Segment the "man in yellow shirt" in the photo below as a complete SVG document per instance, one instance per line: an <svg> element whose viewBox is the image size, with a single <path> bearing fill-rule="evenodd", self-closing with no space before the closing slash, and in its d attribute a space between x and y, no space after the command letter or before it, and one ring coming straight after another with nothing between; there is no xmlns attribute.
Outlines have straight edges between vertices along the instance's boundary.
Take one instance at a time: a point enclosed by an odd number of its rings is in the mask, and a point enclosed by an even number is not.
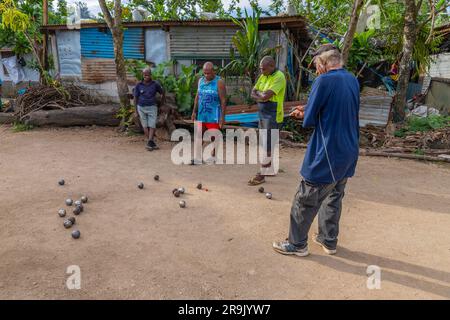
<svg viewBox="0 0 450 320"><path fill-rule="evenodd" d="M257 101L259 109L259 129L266 129L267 131L266 147L267 153L267 161L261 165L261 171L247 183L250 185L257 185L265 182L265 176L264 171L272 166L271 156L272 154L271 131L274 129L278 129L278 124L283 122L284 114L284 110L283 105L285 96L286 84L286 80L284 74L276 68L275 60L269 56L265 56L260 63L261 74L258 79L252 91L251 95L254 100Z"/></svg>

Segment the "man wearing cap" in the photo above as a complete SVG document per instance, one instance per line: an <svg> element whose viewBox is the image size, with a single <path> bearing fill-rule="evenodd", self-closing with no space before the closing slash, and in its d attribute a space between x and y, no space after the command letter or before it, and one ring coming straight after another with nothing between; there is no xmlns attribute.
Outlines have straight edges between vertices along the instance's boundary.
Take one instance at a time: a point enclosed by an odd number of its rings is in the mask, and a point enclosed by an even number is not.
<svg viewBox="0 0 450 320"><path fill-rule="evenodd" d="M327 254L336 254L340 218L345 186L348 178L354 176L359 150L359 85L357 79L343 68L341 53L334 46L326 45L318 49L313 56L318 76L313 84L307 105L298 107L291 115L297 118L303 118L303 127L313 127L314 131L309 142L301 170L302 179L295 195L291 209L289 235L287 241L274 242L273 247L276 252L287 255L308 256L308 246L308 233L314 218L318 213L318 233L314 235L313 241L321 246Z"/></svg>
<svg viewBox="0 0 450 320"><path fill-rule="evenodd" d="M270 56L266 56L261 59L260 66L261 73L252 91L251 96L258 103L259 113L259 129L267 129L265 141L265 145L267 157L263 161L261 168L261 172L257 173L255 177L251 178L248 182L249 185L257 185L265 182L265 175L274 175L271 158L273 148L271 139L272 135L272 130L278 130L278 124L283 122L284 116L284 111L283 107L286 87L286 79L284 74L276 68L275 60Z"/></svg>

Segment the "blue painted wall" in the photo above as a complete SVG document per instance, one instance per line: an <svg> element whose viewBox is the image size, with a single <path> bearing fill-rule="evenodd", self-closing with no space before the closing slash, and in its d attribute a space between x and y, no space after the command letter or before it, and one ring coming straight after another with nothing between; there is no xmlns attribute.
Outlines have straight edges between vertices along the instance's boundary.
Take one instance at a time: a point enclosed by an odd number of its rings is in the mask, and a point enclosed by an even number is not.
<svg viewBox="0 0 450 320"><path fill-rule="evenodd" d="M81 56L84 58L114 58L114 50L111 32L109 29L90 28L80 29ZM123 48L125 59L144 59L144 32L143 28L129 28L124 31L124 41Z"/></svg>

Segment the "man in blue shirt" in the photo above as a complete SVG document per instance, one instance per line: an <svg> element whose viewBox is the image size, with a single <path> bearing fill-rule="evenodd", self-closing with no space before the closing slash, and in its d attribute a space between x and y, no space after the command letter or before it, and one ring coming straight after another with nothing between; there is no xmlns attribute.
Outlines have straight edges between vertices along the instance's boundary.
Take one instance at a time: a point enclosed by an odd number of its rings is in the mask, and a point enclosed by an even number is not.
<svg viewBox="0 0 450 320"><path fill-rule="evenodd" d="M305 256L309 254L307 241L310 227L317 213L319 229L313 240L322 247L327 254L336 254L341 209L345 186L348 178L354 176L359 150L359 85L357 79L350 73L344 69L340 52L333 45L324 45L317 50L314 59L318 76L313 84L307 105L298 107L291 115L297 118L303 118L303 127L313 127L314 131L309 142L301 170L302 179L291 208L289 237L287 241L274 242L273 247L276 252L290 255Z"/></svg>
<svg viewBox="0 0 450 320"><path fill-rule="evenodd" d="M134 99L134 104L144 130L145 137L147 138L146 144L146 148L150 151L158 148L153 138L156 129L157 113L158 109L157 108L156 94L158 93L162 95L161 104L164 104L165 94L163 89L160 84L152 79L151 71L150 67L143 70L143 80L136 85L133 91Z"/></svg>

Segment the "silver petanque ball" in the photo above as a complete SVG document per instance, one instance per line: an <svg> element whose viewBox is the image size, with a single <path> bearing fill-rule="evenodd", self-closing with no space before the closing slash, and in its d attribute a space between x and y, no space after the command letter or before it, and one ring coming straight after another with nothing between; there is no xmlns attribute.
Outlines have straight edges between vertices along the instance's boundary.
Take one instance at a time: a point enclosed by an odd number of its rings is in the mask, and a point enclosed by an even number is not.
<svg viewBox="0 0 450 320"><path fill-rule="evenodd" d="M68 199L67 198L65 202L67 206L72 206L73 202L73 200L69 198Z"/></svg>
<svg viewBox="0 0 450 320"><path fill-rule="evenodd" d="M66 229L67 229L73 226L73 224L71 220L67 219L68 220L65 220L63 224Z"/></svg>
<svg viewBox="0 0 450 320"><path fill-rule="evenodd" d="M179 189L178 187L178 191L182 194L186 193L185 192L185 188L184 187L180 187Z"/></svg>
<svg viewBox="0 0 450 320"><path fill-rule="evenodd" d="M179 203L179 205L181 208L185 208L186 206L186 202L183 200L182 199Z"/></svg>
<svg viewBox="0 0 450 320"><path fill-rule="evenodd" d="M66 215L66 210L64 209L59 209L58 214L60 217L65 217Z"/></svg>
<svg viewBox="0 0 450 320"><path fill-rule="evenodd" d="M82 196L81 199L82 204L83 203L87 203L88 201L88 197L86 196Z"/></svg>
<svg viewBox="0 0 450 320"><path fill-rule="evenodd" d="M272 199L272 193L268 192L266 194L266 198L268 199Z"/></svg>
<svg viewBox="0 0 450 320"><path fill-rule="evenodd" d="M75 206L80 206L82 204L81 200L76 200L74 203Z"/></svg>

